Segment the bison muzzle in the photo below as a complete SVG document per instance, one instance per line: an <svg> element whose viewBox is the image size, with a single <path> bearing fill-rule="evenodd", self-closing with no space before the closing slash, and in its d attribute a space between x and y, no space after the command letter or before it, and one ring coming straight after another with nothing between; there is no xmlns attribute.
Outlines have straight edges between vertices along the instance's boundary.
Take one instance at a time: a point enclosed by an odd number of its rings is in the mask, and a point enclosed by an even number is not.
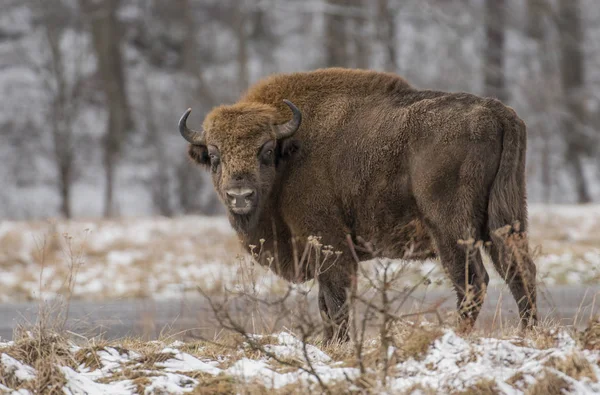
<svg viewBox="0 0 600 395"><path fill-rule="evenodd" d="M506 280L517 303L522 327L536 323L536 268L528 252L525 171L526 127L514 111L497 100L464 93L451 93L416 89L394 74L369 71L333 68L272 76L256 84L235 104L216 107L206 116L201 130L190 130L186 123L190 110L186 111L179 123L180 134L189 142L189 157L211 172L215 189L228 210L228 218L246 249L263 241L263 252L258 260L289 281L301 282L316 278L319 284L318 303L325 321L325 340L348 339L348 295L355 283L358 261L372 258L367 251L378 251L382 257L419 259L438 255L456 291L462 327L469 329L474 324L482 305L489 279L479 249L467 249L460 240L481 240L501 276ZM297 257L311 234L342 253L331 267L323 270ZM371 249L356 248L361 241L367 241Z"/></svg>

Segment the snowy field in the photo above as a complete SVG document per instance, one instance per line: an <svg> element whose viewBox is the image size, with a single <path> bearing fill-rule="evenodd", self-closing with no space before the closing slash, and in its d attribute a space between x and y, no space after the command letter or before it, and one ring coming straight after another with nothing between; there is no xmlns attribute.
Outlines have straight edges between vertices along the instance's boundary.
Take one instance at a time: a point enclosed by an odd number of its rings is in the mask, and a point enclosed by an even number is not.
<svg viewBox="0 0 600 395"><path fill-rule="evenodd" d="M188 217L173 218L131 218L111 220L90 220L27 222L0 222L0 302L18 302L68 294L73 298L101 300L132 297L177 298L196 292L198 285L208 292L221 292L225 289L251 285L255 291L274 292L287 289L286 283L262 268L252 265L238 244L237 240L226 219L222 217ZM538 280L546 286L563 285L597 284L600 279L600 205L574 206L557 206L533 205L530 209L530 224L531 244L538 270ZM410 287L428 274L431 286L449 286L438 262L432 261L408 263L396 261L388 263L395 269L403 271L399 281ZM492 278L492 285L503 283L489 263L488 270ZM363 267L368 271L377 267L367 262Z"/></svg>
<svg viewBox="0 0 600 395"><path fill-rule="evenodd" d="M294 298L301 302L285 311L284 304L259 305L289 291L287 284L251 262L242 251L225 218L185 217L75 221L5 222L0 225L0 299L6 302L60 298L67 303L51 314L41 306L37 319L16 330L12 341L0 341L0 393L131 394L231 394L378 393L401 394L600 394L600 322L583 309L574 316L584 325L577 326L545 318L536 329L523 333L495 318L490 326L480 326L468 334L457 332L451 314L418 313L399 316L376 310L354 314L353 340L345 345L322 345L320 320L308 311L315 305L303 291L313 289L310 284L295 287ZM182 298L191 293L198 296L198 286L215 301L239 291L255 305L242 316L243 322L227 321L227 308L218 305L214 317L221 326L206 330L210 323L199 317L196 329L164 331L156 341L133 337L110 340L65 329L69 300L78 299L108 300L144 297L157 299ZM600 205L581 206L531 206L531 239L541 285L550 288L557 284L596 285L600 276ZM393 292L415 286L448 287L437 262L364 262L364 282L386 264L400 274ZM502 283L496 274L492 282Z"/></svg>
<svg viewBox="0 0 600 395"><path fill-rule="evenodd" d="M600 392L600 366L600 323L596 322L583 333L569 333L563 330L543 330L527 339L509 335L502 338L460 336L450 329L407 324L396 331L384 362L381 356L381 346L375 339L367 343L359 360L351 346L320 347L304 343L288 331L266 336L250 336L248 340L235 342L233 338L207 342L155 341L146 343L130 340L115 343L77 344L61 339L49 339L41 346L34 334L13 342L0 344L0 391L20 390L19 395L48 387L50 383L66 394L174 394L189 393L202 394L227 393L260 394L344 393L415 394L591 394ZM56 354L39 357L52 348Z"/></svg>

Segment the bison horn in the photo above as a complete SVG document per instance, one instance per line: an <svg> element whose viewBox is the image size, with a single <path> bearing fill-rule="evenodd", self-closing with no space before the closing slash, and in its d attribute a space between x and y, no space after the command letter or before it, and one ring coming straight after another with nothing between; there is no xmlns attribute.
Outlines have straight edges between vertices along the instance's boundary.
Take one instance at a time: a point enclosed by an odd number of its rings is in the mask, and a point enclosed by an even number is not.
<svg viewBox="0 0 600 395"><path fill-rule="evenodd" d="M274 126L278 139L282 139L290 137L297 131L300 126L302 119L302 113L291 101L284 99L283 101L291 110L293 114L293 118L289 121L284 124Z"/></svg>
<svg viewBox="0 0 600 395"><path fill-rule="evenodd" d="M191 112L191 108L188 108L182 116L179 121L179 130L183 138L190 143L196 145L205 145L204 136L204 131L196 131L192 130L187 127L187 119Z"/></svg>

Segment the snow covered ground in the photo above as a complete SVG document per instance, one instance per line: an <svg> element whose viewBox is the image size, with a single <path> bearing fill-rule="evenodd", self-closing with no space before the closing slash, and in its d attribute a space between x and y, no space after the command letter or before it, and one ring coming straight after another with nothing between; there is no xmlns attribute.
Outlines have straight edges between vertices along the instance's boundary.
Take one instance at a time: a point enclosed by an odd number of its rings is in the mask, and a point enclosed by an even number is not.
<svg viewBox="0 0 600 395"><path fill-rule="evenodd" d="M222 217L187 217L173 218L133 218L110 220L88 220L29 222L0 222L0 302L33 300L72 293L74 299L108 299L130 297L176 298L190 292L196 292L198 285L209 292L219 292L226 288L252 286L255 291L286 289L287 285L263 268L251 264L248 257L242 251L226 219ZM572 206L533 205L530 209L530 223L531 243L538 269L538 279L549 287L555 284L596 284L600 279L600 205ZM433 261L408 263L400 261L388 262L396 271L403 270L399 281L406 285L421 281L426 274L433 286L447 286L448 283L438 262ZM503 283L489 264L487 265L493 284ZM367 271L376 270L378 266L367 263L363 266Z"/></svg>
<svg viewBox="0 0 600 395"><path fill-rule="evenodd" d="M450 329L437 329L407 325L402 335L395 338L401 345L423 340L421 332L427 334L423 348L408 355L402 347L388 346L388 364L375 357L380 354L381 345L374 339L365 345L363 361L368 361L362 370L350 346L321 347L304 343L288 331L268 336L251 336L252 344L242 340L233 348L207 342L156 341L147 343L127 341L123 344L77 345L73 343L56 344L66 350L55 362L46 359L46 364L30 356L19 357L29 344L27 339L0 344L0 391L27 394L39 387L41 379L39 369L49 369L48 364L54 365L54 380L66 394L110 394L161 393L178 394L190 392L199 394L218 393L326 393L339 393L353 391L357 393L422 394L436 393L535 394L573 393L588 394L600 392L600 372L597 336L600 323L596 322L583 333L569 333L563 330L547 330L529 338L509 336L503 338L460 336Z"/></svg>
<svg viewBox="0 0 600 395"><path fill-rule="evenodd" d="M41 393L50 389L67 394L242 393L388 393L392 394L474 393L509 394L600 393L600 321L591 320L584 332L548 321L534 331L519 335L511 328L496 325L492 330L483 327L468 335L457 333L447 324L415 324L395 319L385 347L381 345L378 329L367 333L360 356L356 344L323 346L314 335L301 342L297 327L284 325L284 332L248 334L246 338L219 329L211 339L171 334L153 342L131 337L109 341L67 332L45 332L35 325L15 334L13 342L0 342L0 393ZM173 219L157 218L31 222L5 222L0 225L0 301L18 301L71 295L77 299L107 299L133 297L178 298L201 287L209 293L238 288L271 294L288 289L286 283L248 261L225 217L182 217ZM600 206L532 206L531 211L531 234L540 282L547 284L596 284L600 276ZM373 273L388 263L400 276L401 285L413 285L428 274L432 286L444 287L447 283L436 261L407 264L401 261L364 263L365 272ZM49 319L41 313L37 320Z"/></svg>

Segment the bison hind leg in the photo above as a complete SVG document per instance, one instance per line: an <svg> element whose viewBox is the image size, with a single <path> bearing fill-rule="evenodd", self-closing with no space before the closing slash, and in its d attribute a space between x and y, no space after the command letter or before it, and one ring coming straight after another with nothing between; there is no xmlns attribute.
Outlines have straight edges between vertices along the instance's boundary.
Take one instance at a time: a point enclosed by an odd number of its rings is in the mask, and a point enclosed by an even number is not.
<svg viewBox="0 0 600 395"><path fill-rule="evenodd" d="M451 281L457 295L457 307L459 314L461 330L467 331L471 330L480 313L487 291L489 276L484 266L478 244L474 242L475 238L460 237L454 233L442 230L432 231L442 264Z"/></svg>
<svg viewBox="0 0 600 395"><path fill-rule="evenodd" d="M529 328L537 323L536 298L536 267L530 255L528 247L528 242L525 232L515 231L511 226L494 231L490 233L491 243L488 249L491 259L496 269L507 284L517 304L519 312L521 329Z"/></svg>

